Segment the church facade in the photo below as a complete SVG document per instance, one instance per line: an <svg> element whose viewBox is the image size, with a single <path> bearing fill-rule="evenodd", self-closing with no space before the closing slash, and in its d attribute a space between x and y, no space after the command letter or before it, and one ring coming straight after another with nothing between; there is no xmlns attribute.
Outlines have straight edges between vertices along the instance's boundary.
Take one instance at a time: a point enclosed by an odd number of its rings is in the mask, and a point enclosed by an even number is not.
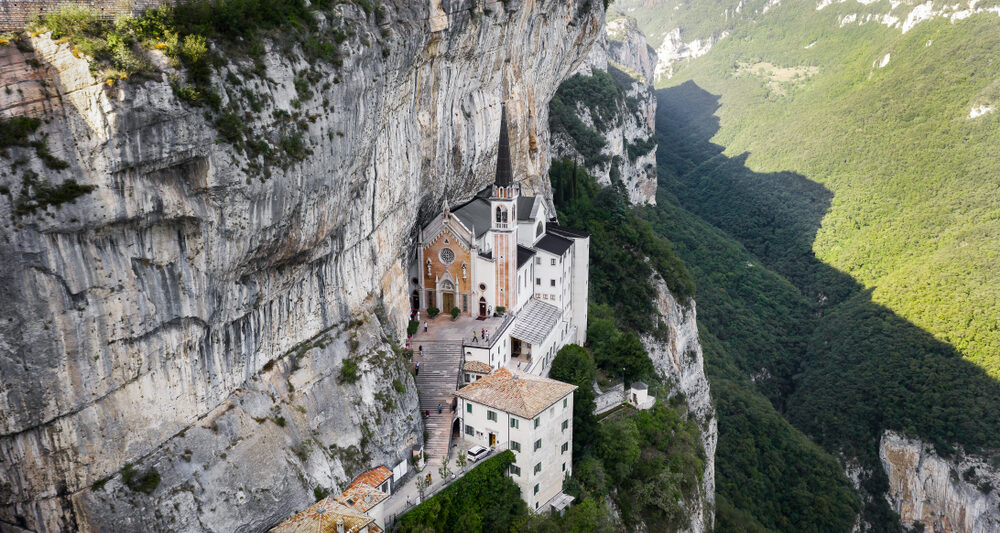
<svg viewBox="0 0 1000 533"><path fill-rule="evenodd" d="M416 258L411 267L411 306L415 309L437 308L445 315L457 307L460 315L479 318L513 315L512 327L505 330L506 355L501 359L490 357L482 362L499 369L512 355L543 355L549 362L561 345L585 342L588 285L589 234L557 225L555 214L541 197L523 195L512 170L506 113L502 112L495 182L480 191L470 200L451 209L446 202L441 213L420 230Z"/></svg>

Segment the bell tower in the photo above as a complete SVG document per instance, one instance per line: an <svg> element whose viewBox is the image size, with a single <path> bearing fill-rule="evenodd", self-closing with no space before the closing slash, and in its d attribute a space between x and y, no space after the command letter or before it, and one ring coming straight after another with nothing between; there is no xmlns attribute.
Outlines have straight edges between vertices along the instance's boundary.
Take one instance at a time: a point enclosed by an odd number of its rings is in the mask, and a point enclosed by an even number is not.
<svg viewBox="0 0 1000 533"><path fill-rule="evenodd" d="M517 215L516 210L519 186L514 183L510 157L509 136L505 104L502 108L495 181L490 199L491 213L491 231L493 238L493 250L496 272L496 305L504 307L512 312L516 303L517 278Z"/></svg>

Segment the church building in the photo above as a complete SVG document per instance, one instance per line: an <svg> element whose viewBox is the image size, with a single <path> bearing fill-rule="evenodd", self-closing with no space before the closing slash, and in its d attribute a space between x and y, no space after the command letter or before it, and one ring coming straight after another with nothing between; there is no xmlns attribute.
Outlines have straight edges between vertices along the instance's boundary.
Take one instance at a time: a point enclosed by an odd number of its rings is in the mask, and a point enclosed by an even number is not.
<svg viewBox="0 0 1000 533"><path fill-rule="evenodd" d="M441 213L420 230L416 258L411 268L411 304L414 309L438 308L445 315L457 307L460 315L479 318L507 315L515 317L512 327L504 330L509 337L504 358L484 358L483 363L499 369L513 355L540 362L543 371L561 345L585 342L588 286L589 234L557 225L554 212L541 197L524 195L512 169L506 109L502 109L495 182L477 193L472 199L453 208L445 202Z"/></svg>

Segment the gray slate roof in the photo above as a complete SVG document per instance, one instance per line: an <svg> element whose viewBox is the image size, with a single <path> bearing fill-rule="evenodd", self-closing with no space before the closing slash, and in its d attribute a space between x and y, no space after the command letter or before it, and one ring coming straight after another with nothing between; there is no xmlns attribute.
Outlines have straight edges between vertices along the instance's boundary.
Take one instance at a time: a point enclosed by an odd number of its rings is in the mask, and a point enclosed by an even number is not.
<svg viewBox="0 0 1000 533"><path fill-rule="evenodd" d="M517 267L519 268L525 264L526 262L530 261L532 257L536 255L536 251L518 244L517 249Z"/></svg>
<svg viewBox="0 0 1000 533"><path fill-rule="evenodd" d="M519 196L517 200L517 217L519 221L524 221L532 219L532 213L535 203L536 197L532 196Z"/></svg>
<svg viewBox="0 0 1000 533"><path fill-rule="evenodd" d="M483 236L491 227L491 210L489 202L484 200L479 197L475 197L470 201L454 210L453 213L471 231L474 227L477 239Z"/></svg>
<svg viewBox="0 0 1000 533"><path fill-rule="evenodd" d="M534 345L540 345L559 322L560 311L558 307L533 298L527 302L517 316L517 320L512 331L511 336Z"/></svg>
<svg viewBox="0 0 1000 533"><path fill-rule="evenodd" d="M585 238L590 237L590 234L584 231L572 228L561 226L553 222L549 222L546 228L546 232L551 232L558 235L569 238Z"/></svg>
<svg viewBox="0 0 1000 533"><path fill-rule="evenodd" d="M535 244L535 248L543 250L561 257L572 245L573 241L546 231L545 236Z"/></svg>

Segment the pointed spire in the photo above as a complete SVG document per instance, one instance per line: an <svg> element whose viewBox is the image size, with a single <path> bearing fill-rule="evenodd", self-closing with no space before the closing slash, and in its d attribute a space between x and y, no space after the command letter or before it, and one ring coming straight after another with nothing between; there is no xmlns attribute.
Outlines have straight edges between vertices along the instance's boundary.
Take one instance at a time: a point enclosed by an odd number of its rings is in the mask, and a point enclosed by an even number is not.
<svg viewBox="0 0 1000 533"><path fill-rule="evenodd" d="M502 104L502 109L499 141L495 185L499 187L510 187L513 183L513 176L510 158L509 138L505 104Z"/></svg>

